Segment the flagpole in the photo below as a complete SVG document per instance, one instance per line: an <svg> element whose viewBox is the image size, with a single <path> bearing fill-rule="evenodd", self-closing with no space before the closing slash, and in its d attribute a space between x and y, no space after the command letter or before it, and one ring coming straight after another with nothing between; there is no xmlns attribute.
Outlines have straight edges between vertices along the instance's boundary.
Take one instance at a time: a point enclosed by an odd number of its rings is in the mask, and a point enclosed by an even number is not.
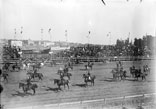
<svg viewBox="0 0 156 109"><path fill-rule="evenodd" d="M41 42L43 39L43 29L41 29Z"/></svg>
<svg viewBox="0 0 156 109"><path fill-rule="evenodd" d="M89 35L88 33L88 44L89 46L89 41L90 35L90 31L88 31Z"/></svg>
<svg viewBox="0 0 156 109"><path fill-rule="evenodd" d="M21 25L21 41L23 38L22 34L23 32L23 27Z"/></svg>
<svg viewBox="0 0 156 109"><path fill-rule="evenodd" d="M48 30L50 37L50 41L52 41L51 38L51 28L49 28L49 32Z"/></svg>
<svg viewBox="0 0 156 109"><path fill-rule="evenodd" d="M14 41L16 38L16 27L14 30Z"/></svg>
<svg viewBox="0 0 156 109"><path fill-rule="evenodd" d="M67 34L67 30L65 30L65 34L67 46L68 46L68 39L67 36L68 38Z"/></svg>

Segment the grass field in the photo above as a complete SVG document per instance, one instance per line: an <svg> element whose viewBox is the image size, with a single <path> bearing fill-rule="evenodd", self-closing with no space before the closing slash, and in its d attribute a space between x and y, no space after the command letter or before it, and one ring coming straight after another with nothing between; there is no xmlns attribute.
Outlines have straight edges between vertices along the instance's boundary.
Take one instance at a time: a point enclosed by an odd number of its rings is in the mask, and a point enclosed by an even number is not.
<svg viewBox="0 0 156 109"><path fill-rule="evenodd" d="M28 94L24 94L22 89L19 89L18 84L20 81L24 81L26 78L26 74L27 72L23 70L19 72L10 72L9 75L9 83L1 82L4 87L4 91L2 92L1 99L2 104L4 104L6 108L16 107L31 106L35 106L51 104L58 103L71 102L85 100L96 99L100 99L112 97L116 97L132 95L141 94L151 93L155 93L155 77L154 62L151 60L147 60L145 61L137 61L133 62L127 61L123 62L124 68L127 72L128 78L124 81L115 81L112 79L112 75L110 71L117 66L115 62L103 63L94 63L93 70L91 71L91 75L95 75L96 77L95 82L95 86L91 86L85 87L84 83L84 79L82 78L82 74L86 73L86 71L84 67L84 64L76 65L74 67L73 72L72 70L68 71L73 74L72 75L70 82L70 89L64 89L62 86L62 91L57 91L57 87L58 86L54 85L53 79L58 78L60 77L56 73L59 68L63 66L64 65L57 65L51 68L49 64L45 66L38 71L41 73L43 73L44 77L42 81L37 81L39 80L34 81L39 87L37 88L36 93L35 95L32 95L30 90ZM147 76L146 81L141 81L141 77L138 81L134 81L134 79L130 77L129 71L129 67L133 65L137 66L138 67L142 66L147 64L151 69L151 73Z"/></svg>

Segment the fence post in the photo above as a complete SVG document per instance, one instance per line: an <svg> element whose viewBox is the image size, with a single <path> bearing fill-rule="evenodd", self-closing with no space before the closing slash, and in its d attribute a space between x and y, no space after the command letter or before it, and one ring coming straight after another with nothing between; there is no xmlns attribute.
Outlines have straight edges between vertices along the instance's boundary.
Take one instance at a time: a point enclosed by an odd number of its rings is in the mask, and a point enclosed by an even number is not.
<svg viewBox="0 0 156 109"><path fill-rule="evenodd" d="M125 104L125 96L123 96L122 107L123 108Z"/></svg>
<svg viewBox="0 0 156 109"><path fill-rule="evenodd" d="M106 104L106 98L104 98L104 104Z"/></svg>

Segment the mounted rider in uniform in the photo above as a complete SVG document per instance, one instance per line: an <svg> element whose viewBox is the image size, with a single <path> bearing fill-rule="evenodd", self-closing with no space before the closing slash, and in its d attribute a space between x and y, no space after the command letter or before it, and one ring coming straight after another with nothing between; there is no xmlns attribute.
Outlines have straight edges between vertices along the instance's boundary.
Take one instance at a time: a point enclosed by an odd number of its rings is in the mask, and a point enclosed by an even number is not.
<svg viewBox="0 0 156 109"><path fill-rule="evenodd" d="M25 81L28 83L26 83L29 89L30 85L32 85L31 80L29 77L28 77L29 78Z"/></svg>
<svg viewBox="0 0 156 109"><path fill-rule="evenodd" d="M88 80L91 80L91 75L89 71L89 69L87 74L88 76Z"/></svg>

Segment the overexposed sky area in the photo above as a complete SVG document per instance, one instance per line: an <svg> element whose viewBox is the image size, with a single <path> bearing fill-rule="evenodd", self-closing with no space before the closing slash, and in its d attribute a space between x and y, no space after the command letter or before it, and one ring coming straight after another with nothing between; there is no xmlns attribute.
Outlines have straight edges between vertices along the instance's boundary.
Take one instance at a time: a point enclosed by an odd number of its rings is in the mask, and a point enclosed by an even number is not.
<svg viewBox="0 0 156 109"><path fill-rule="evenodd" d="M100 44L112 44L116 42L116 39L125 39L129 37L130 39L142 37L144 35L149 34L155 36L156 30L156 12L155 14L156 6L156 0L142 0L141 4L139 0L129 0L129 3L125 0L105 0L106 6L100 0L0 0L0 38L9 38L26 39L41 40L43 34L43 39L50 40L50 36L52 41L66 41L65 33L67 35L67 39L69 42L73 42L88 43L88 39L87 37L90 31L89 39L89 43ZM44 30L41 36L41 28ZM21 26L23 32L21 35ZM47 31L51 28L50 32ZM15 33L15 28L16 30L16 36ZM67 30L67 33L64 32Z"/></svg>

